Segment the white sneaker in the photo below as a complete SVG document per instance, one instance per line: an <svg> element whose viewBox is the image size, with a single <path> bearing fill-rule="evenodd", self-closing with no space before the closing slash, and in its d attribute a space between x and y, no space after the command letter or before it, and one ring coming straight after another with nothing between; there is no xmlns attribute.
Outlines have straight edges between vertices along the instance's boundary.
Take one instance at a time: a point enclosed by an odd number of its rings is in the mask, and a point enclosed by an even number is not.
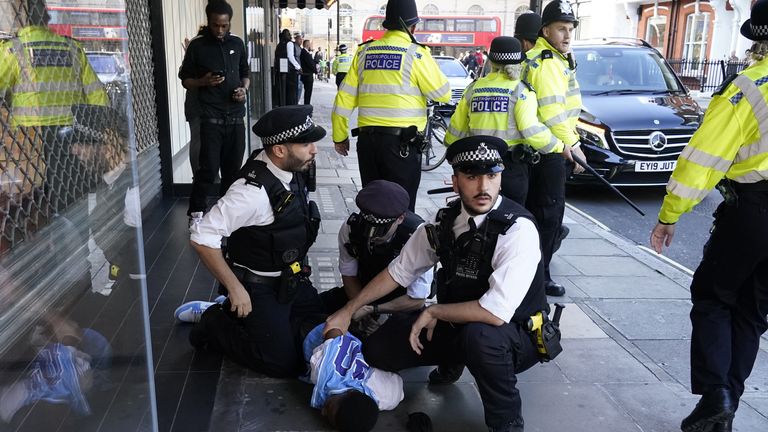
<svg viewBox="0 0 768 432"><path fill-rule="evenodd" d="M215 304L214 302L198 301L190 301L179 306L174 313L175 318L183 322L190 322L195 323L199 322L202 314L210 306Z"/></svg>
<svg viewBox="0 0 768 432"><path fill-rule="evenodd" d="M214 299L214 301L215 303L222 304L226 301L227 297L226 295L220 295Z"/></svg>

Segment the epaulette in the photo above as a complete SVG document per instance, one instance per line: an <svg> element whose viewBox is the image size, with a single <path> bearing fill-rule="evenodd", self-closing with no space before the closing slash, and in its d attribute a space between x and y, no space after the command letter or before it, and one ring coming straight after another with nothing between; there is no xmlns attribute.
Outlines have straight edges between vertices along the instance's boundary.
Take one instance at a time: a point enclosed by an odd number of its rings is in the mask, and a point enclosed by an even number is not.
<svg viewBox="0 0 768 432"><path fill-rule="evenodd" d="M722 95L727 88L738 76L738 74L734 73L725 78L725 79L718 89L713 93L713 97L715 95Z"/></svg>
<svg viewBox="0 0 768 432"><path fill-rule="evenodd" d="M551 50L547 49L541 51L541 58L544 59L552 59L553 57L553 53Z"/></svg>
<svg viewBox="0 0 768 432"><path fill-rule="evenodd" d="M247 185L256 186L257 188L261 188L262 187L262 183L257 180L257 171L255 170L251 170L244 176L245 182Z"/></svg>

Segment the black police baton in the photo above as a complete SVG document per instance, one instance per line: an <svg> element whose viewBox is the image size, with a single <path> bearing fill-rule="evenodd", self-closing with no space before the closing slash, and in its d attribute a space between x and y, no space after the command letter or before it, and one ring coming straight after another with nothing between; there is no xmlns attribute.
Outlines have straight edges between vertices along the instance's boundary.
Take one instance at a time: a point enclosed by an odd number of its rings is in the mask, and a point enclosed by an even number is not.
<svg viewBox="0 0 768 432"><path fill-rule="evenodd" d="M430 195L435 194L449 193L453 192L453 186L448 186L450 187L446 187L428 190L426 193Z"/></svg>
<svg viewBox="0 0 768 432"><path fill-rule="evenodd" d="M572 154L572 159L588 172L604 184L627 203L641 215L645 217L645 213L634 203L627 197L605 179L583 160L576 155Z"/></svg>

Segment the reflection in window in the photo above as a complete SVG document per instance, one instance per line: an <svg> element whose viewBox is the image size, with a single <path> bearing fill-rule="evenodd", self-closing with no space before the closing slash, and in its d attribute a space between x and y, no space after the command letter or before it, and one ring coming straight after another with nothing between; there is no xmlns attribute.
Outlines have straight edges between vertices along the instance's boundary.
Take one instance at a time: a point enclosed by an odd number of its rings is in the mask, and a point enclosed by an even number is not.
<svg viewBox="0 0 768 432"><path fill-rule="evenodd" d="M340 17L340 21L339 24L340 32L345 38L349 38L353 37L354 32L353 25L352 6L348 4L344 3L340 5L339 13Z"/></svg>
<svg viewBox="0 0 768 432"><path fill-rule="evenodd" d="M665 32L666 31L667 17L662 15L657 16L652 16L648 18L645 36L646 41L660 52L663 52L664 48Z"/></svg>
<svg viewBox="0 0 768 432"><path fill-rule="evenodd" d="M484 13L484 9L479 5L472 5L468 10L468 14L471 15L483 15Z"/></svg>
<svg viewBox="0 0 768 432"><path fill-rule="evenodd" d="M424 29L428 31L445 31L445 20L441 19L424 19Z"/></svg>
<svg viewBox="0 0 768 432"><path fill-rule="evenodd" d="M434 16L439 15L439 8L435 5L430 3L425 6L424 6L422 14L425 15L430 16L430 15Z"/></svg>
<svg viewBox="0 0 768 432"><path fill-rule="evenodd" d="M475 31L475 20L473 19L456 19L456 31L473 32Z"/></svg>
<svg viewBox="0 0 768 432"><path fill-rule="evenodd" d="M698 14L691 14L687 16L686 23L686 28L683 57L684 59L696 61L701 60L706 57L707 47L707 41L709 26L709 13L702 13Z"/></svg>
<svg viewBox="0 0 768 432"><path fill-rule="evenodd" d="M381 15L385 15L386 13L386 4L384 4L379 7L379 14Z"/></svg>
<svg viewBox="0 0 768 432"><path fill-rule="evenodd" d="M516 23L518 18L523 14L525 13L529 13L531 12L530 8L528 4L524 4L517 7L514 12L514 22Z"/></svg>

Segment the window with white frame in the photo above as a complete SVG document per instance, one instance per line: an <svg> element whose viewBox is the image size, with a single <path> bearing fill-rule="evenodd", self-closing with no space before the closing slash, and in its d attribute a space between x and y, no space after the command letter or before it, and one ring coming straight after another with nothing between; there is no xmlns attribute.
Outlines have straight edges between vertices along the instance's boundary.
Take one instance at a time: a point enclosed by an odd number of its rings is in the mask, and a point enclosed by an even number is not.
<svg viewBox="0 0 768 432"><path fill-rule="evenodd" d="M685 37L683 56L685 60L696 61L703 60L707 54L707 42L710 19L710 14L706 12L697 14L693 13L687 16L686 22Z"/></svg>
<svg viewBox="0 0 768 432"><path fill-rule="evenodd" d="M353 38L354 34L353 23L353 13L352 6L345 3L339 4L339 19L340 17L339 26L340 32L342 37L346 39Z"/></svg>
<svg viewBox="0 0 768 432"><path fill-rule="evenodd" d="M479 5L472 5L468 10L468 14L471 15L483 15L484 13L484 9Z"/></svg>
<svg viewBox="0 0 768 432"><path fill-rule="evenodd" d="M439 15L439 8L435 5L430 3L424 6L422 14L425 15L431 15L436 16L434 15Z"/></svg>
<svg viewBox="0 0 768 432"><path fill-rule="evenodd" d="M523 14L531 12L530 8L528 4L522 4L515 9L514 14L514 22L516 23L518 18Z"/></svg>
<svg viewBox="0 0 768 432"><path fill-rule="evenodd" d="M662 53L664 52L664 46L667 21L667 17L663 15L659 15L655 16L650 16L647 21L645 36L645 40L652 46Z"/></svg>

